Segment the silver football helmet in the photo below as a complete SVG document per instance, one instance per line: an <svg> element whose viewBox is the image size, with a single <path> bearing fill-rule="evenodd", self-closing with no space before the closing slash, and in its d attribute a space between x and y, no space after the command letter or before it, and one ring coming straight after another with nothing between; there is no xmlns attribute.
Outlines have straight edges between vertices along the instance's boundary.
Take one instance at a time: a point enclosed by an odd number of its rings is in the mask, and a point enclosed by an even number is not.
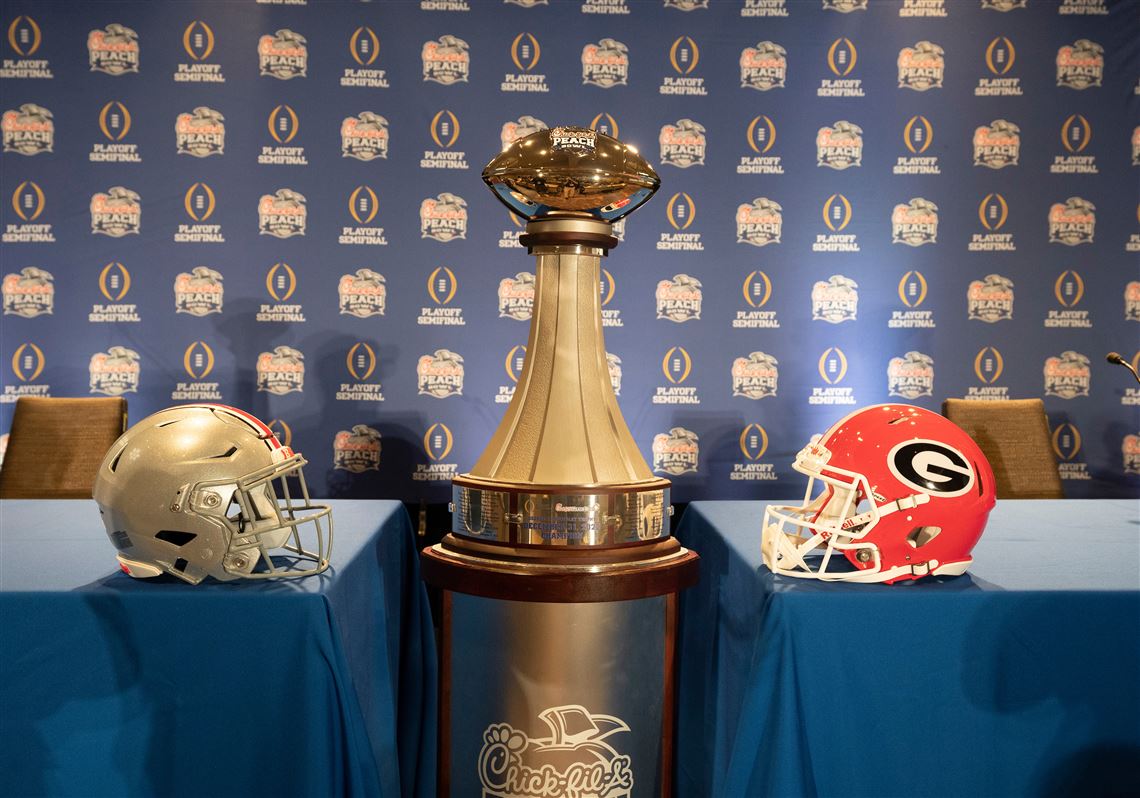
<svg viewBox="0 0 1140 798"><path fill-rule="evenodd" d="M161 410L131 427L112 445L101 464L92 492L123 571L139 579L168 573L195 585L208 575L223 581L245 578L303 577L326 571L332 546L331 507L311 502L302 470L306 459L281 443L267 425L244 411L216 404L190 404ZM301 543L301 529L310 537L310 525L317 544L309 551ZM297 483L291 492L290 479Z"/></svg>

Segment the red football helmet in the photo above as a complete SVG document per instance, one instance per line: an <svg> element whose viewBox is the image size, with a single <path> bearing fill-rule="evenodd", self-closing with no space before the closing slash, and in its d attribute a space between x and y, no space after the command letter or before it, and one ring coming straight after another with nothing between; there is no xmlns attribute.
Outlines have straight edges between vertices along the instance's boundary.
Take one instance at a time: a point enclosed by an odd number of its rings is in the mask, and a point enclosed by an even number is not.
<svg viewBox="0 0 1140 798"><path fill-rule="evenodd" d="M963 430L943 416L915 406L885 403L850 413L800 451L792 468L809 478L802 506L769 506L765 511L762 544L763 560L770 570L780 575L838 581L891 583L931 575L960 575L972 561L971 552L982 533L996 498L994 473L980 448Z"/></svg>

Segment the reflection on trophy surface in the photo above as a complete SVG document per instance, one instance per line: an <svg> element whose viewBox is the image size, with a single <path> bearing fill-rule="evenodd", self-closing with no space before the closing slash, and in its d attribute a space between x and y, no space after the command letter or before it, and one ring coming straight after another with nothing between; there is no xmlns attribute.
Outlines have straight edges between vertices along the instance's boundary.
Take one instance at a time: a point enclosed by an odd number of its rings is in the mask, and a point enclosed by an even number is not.
<svg viewBox="0 0 1140 798"><path fill-rule="evenodd" d="M638 449L622 417L612 387L602 333L599 290L600 260L617 242L610 225L645 203L659 187L659 177L634 148L586 127L555 127L524 136L502 152L484 169L483 178L500 200L529 223L520 241L536 258L537 289L525 364L513 399L491 442L470 471L454 480L453 534L490 542L570 547L601 546L658 539L667 534L669 481L654 476Z"/></svg>

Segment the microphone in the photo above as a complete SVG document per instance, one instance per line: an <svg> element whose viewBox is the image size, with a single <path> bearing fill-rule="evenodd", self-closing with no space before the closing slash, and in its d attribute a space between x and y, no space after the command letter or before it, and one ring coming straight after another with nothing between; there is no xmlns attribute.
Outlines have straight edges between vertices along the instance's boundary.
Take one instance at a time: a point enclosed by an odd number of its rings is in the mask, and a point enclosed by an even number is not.
<svg viewBox="0 0 1140 798"><path fill-rule="evenodd" d="M1106 361L1109 363L1123 366L1130 371L1139 384L1140 382L1140 377L1134 367L1117 352L1109 352L1106 356Z"/></svg>

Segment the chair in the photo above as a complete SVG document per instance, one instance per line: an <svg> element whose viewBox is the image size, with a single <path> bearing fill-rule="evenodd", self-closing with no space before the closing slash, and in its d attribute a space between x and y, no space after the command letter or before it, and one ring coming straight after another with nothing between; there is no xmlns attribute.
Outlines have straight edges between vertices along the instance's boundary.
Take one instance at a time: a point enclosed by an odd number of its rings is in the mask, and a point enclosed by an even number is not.
<svg viewBox="0 0 1140 798"><path fill-rule="evenodd" d="M105 453L126 428L127 402L123 397L93 398L66 398L20 397L16 403L6 452L0 472L0 498L91 498L94 480Z"/></svg>
<svg viewBox="0 0 1140 798"><path fill-rule="evenodd" d="M995 474L998 498L1024 499L1063 498L1063 490L1053 450L1048 421L1041 399L998 401L976 401L948 398L942 405L942 414L966 431L977 443L989 461Z"/></svg>

